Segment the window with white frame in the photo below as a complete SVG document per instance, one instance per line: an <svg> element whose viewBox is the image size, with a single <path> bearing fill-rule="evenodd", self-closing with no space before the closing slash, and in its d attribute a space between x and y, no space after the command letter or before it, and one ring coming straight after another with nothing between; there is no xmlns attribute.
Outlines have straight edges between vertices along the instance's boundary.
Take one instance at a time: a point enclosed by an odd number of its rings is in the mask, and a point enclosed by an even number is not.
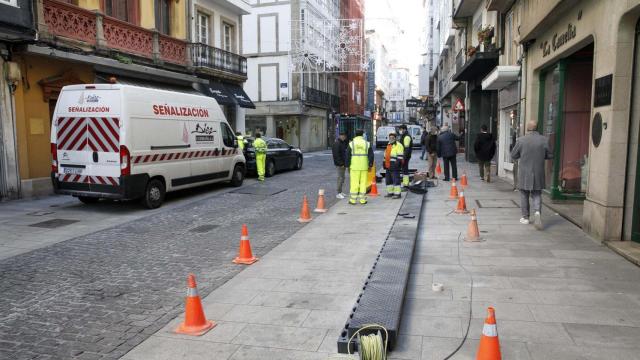
<svg viewBox="0 0 640 360"><path fill-rule="evenodd" d="M17 0L0 0L0 4L10 5L11 6L18 7L17 2Z"/></svg>
<svg viewBox="0 0 640 360"><path fill-rule="evenodd" d="M200 43L210 45L210 16L202 12L197 12L197 41Z"/></svg>
<svg viewBox="0 0 640 360"><path fill-rule="evenodd" d="M223 49L226 51L231 52L235 52L235 44L234 40L235 36L235 31L234 26L228 23L224 22L223 24L222 45Z"/></svg>

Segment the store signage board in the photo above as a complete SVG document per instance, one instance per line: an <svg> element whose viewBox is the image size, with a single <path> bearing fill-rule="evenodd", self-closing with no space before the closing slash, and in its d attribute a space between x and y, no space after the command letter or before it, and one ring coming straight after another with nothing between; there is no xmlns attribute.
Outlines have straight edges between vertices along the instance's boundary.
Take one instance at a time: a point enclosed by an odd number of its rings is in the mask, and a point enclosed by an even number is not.
<svg viewBox="0 0 640 360"><path fill-rule="evenodd" d="M599 78L595 79L594 102L593 106L596 107L611 105L612 86L612 82L613 76L610 74Z"/></svg>
<svg viewBox="0 0 640 360"><path fill-rule="evenodd" d="M425 107L429 104L425 101L423 101L419 99L407 99L406 102L406 107Z"/></svg>

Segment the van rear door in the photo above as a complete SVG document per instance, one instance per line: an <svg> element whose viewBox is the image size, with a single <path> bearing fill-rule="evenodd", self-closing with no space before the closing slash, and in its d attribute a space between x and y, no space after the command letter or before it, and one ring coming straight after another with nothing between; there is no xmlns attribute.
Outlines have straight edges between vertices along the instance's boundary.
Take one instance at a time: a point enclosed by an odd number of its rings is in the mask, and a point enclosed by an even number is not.
<svg viewBox="0 0 640 360"><path fill-rule="evenodd" d="M121 127L119 95L119 91L114 89L81 89L75 87L71 90L63 90L57 104L56 113L57 117L54 121L56 134L55 143L57 147L58 169L58 180L62 182L87 184L89 191L108 192L107 187L119 186L120 168L120 145Z"/></svg>

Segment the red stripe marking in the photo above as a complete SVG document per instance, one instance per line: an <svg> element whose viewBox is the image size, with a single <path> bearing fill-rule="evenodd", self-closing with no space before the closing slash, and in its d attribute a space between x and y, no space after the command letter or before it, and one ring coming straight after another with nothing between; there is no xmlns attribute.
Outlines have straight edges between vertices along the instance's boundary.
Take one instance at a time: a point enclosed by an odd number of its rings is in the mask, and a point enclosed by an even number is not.
<svg viewBox="0 0 640 360"><path fill-rule="evenodd" d="M88 139L86 129L82 129L84 130L80 130L78 134L67 147L67 150L76 150L80 151L84 149L87 145L87 141ZM78 145L77 147L76 149L76 145Z"/></svg>
<svg viewBox="0 0 640 360"><path fill-rule="evenodd" d="M159 160L162 161L164 160L167 154L162 154Z"/></svg>
<svg viewBox="0 0 640 360"><path fill-rule="evenodd" d="M118 185L118 181L117 183L116 178L112 177L107 177L107 179L112 185L116 186Z"/></svg>
<svg viewBox="0 0 640 360"><path fill-rule="evenodd" d="M192 152L190 152L188 156L188 158L190 158L195 154Z"/></svg>
<svg viewBox="0 0 640 360"><path fill-rule="evenodd" d="M118 124L112 124L108 118L102 118L102 121L105 126L104 127L112 134L114 139L119 143L119 137ZM115 129L114 126L114 125L115 125Z"/></svg>
<svg viewBox="0 0 640 360"><path fill-rule="evenodd" d="M151 155L146 155L144 158L143 162L149 162L149 158L150 160Z"/></svg>
<svg viewBox="0 0 640 360"><path fill-rule="evenodd" d="M59 142L60 149L67 150L69 149L67 148L66 147L67 143L71 138L77 129L78 127L82 125L83 121L74 121L68 120L71 122L69 123L74 123L74 124L73 128L69 131L64 139L59 140L58 144Z"/></svg>
<svg viewBox="0 0 640 360"><path fill-rule="evenodd" d="M142 156L137 156L135 157L134 158L134 162L135 164L139 163L142 158Z"/></svg>
<svg viewBox="0 0 640 360"><path fill-rule="evenodd" d="M90 183L90 178L88 175L86 178L85 176L84 182L86 183Z"/></svg>
<svg viewBox="0 0 640 360"><path fill-rule="evenodd" d="M73 178L69 180L72 182L76 182L80 177L80 175L73 175Z"/></svg>
<svg viewBox="0 0 640 360"><path fill-rule="evenodd" d="M102 184L105 184L106 183L103 177L99 176L97 176L95 177L98 182Z"/></svg>
<svg viewBox="0 0 640 360"><path fill-rule="evenodd" d="M89 142L94 144L91 145L98 143L96 144L98 144L100 148L99 150L95 150L93 151L98 151L103 150L101 151L109 152L111 151L109 147L104 144L99 137L95 132L93 127L89 125L89 132L91 136L90 140L93 140Z"/></svg>
<svg viewBox="0 0 640 360"><path fill-rule="evenodd" d="M173 158L174 154L175 153L170 153L167 159L167 160L171 160Z"/></svg>
<svg viewBox="0 0 640 360"><path fill-rule="evenodd" d="M110 151L108 147L107 147L102 146L106 149L107 152L115 152L119 151L117 146L111 139L107 134L96 118L92 118L94 127L101 133L106 141L110 147ZM97 139L97 137L93 131L92 133ZM92 127L90 127L91 131Z"/></svg>
<svg viewBox="0 0 640 360"><path fill-rule="evenodd" d="M182 159L186 158L189 154L189 152L184 152L182 155Z"/></svg>
<svg viewBox="0 0 640 360"><path fill-rule="evenodd" d="M62 128L58 129L57 128L57 133L60 134L61 134L73 123L72 118L58 118L58 125L60 124L60 120L67 120L63 122ZM57 141L60 142L60 139Z"/></svg>
<svg viewBox="0 0 640 360"><path fill-rule="evenodd" d="M152 161L156 161L156 159L157 159L159 155L158 154L154 154L156 155L153 155L153 157L151 161L154 162Z"/></svg>

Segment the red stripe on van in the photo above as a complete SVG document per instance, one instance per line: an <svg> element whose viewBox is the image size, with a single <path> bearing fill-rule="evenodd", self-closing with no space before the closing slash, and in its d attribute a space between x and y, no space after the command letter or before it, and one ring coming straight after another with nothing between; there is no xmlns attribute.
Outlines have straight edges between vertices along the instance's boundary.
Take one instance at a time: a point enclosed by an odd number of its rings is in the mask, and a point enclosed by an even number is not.
<svg viewBox="0 0 640 360"><path fill-rule="evenodd" d="M84 125L84 121L80 118L73 118L73 120L69 120L68 119L69 123L73 123L73 126L62 139L58 139L58 149L65 150L70 150L69 142L71 138L76 131L80 126ZM81 135L85 132L81 131L79 135Z"/></svg>
<svg viewBox="0 0 640 360"><path fill-rule="evenodd" d="M174 153L170 153L167 159L168 160L172 160L172 159L175 154Z"/></svg>
<svg viewBox="0 0 640 360"><path fill-rule="evenodd" d="M105 141L98 141L105 144L103 145L109 145L104 147L107 152L119 152L118 145L111 138L107 133L104 128L109 126L105 123L101 123L97 118L92 118L92 126L88 126L90 130L94 128L98 131L104 140ZM119 142L119 137L115 135L115 139ZM93 135L97 137L97 134L94 129Z"/></svg>
<svg viewBox="0 0 640 360"><path fill-rule="evenodd" d="M117 186L119 181L117 180L115 179L117 178L111 177L107 177L107 179L112 185Z"/></svg>
<svg viewBox="0 0 640 360"><path fill-rule="evenodd" d="M159 160L162 161L164 160L167 154L162 154Z"/></svg>
<svg viewBox="0 0 640 360"><path fill-rule="evenodd" d="M146 155L144 158L143 162L149 162L149 158L150 160L151 155Z"/></svg>

